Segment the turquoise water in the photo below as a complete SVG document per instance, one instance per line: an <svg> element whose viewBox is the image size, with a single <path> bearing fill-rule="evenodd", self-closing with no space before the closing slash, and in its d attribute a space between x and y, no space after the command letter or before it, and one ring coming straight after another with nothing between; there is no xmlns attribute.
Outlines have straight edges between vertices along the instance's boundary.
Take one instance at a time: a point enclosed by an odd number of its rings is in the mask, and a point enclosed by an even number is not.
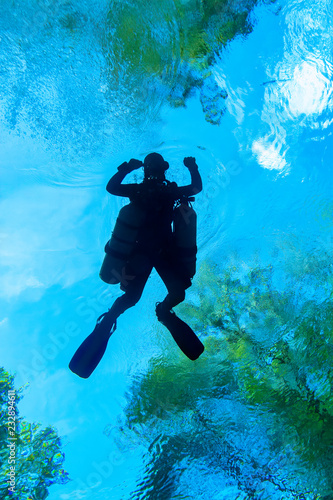
<svg viewBox="0 0 333 500"><path fill-rule="evenodd" d="M23 443L17 449L17 486L21 488L20 499L45 498L47 487L50 500L209 499L219 500L254 499L333 499L332 449L333 439L332 362L333 358L332 255L333 244L332 107L332 1L229 2L227 9L223 2L63 1L1 1L0 38L1 43L0 102L1 235L0 328L2 345L0 366L15 376L15 389L22 388L19 413L28 422L53 427L62 441L56 453L45 436L45 466L54 472L53 479L45 480L46 472L37 462L33 426L17 426ZM104 249L123 200L108 195L104 187L120 163L133 157L141 159L151 151L159 151L170 164L167 177L181 185L190 181L181 160L195 155L205 186L194 203L198 216L198 270L184 303L175 309L194 329L205 345L205 353L194 363L185 358L155 317L154 304L165 296L165 289L156 274L151 275L140 303L122 315L100 366L88 380L81 380L70 372L67 364L78 345L91 332L97 319L121 292L117 286L106 286L98 277ZM1 461L1 489L4 493L5 461ZM144 174L136 172L128 180L140 181Z"/></svg>

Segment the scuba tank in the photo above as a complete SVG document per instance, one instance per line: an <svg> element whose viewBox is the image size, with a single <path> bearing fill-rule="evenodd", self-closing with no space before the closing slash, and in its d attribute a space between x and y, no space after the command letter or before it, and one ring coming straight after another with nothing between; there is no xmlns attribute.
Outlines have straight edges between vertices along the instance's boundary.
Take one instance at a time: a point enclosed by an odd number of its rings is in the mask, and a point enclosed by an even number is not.
<svg viewBox="0 0 333 500"><path fill-rule="evenodd" d="M120 210L111 238L105 245L105 255L99 275L102 280L109 284L116 284L121 282L125 265L132 251L136 241L139 230L144 222L146 213L137 203L131 202Z"/></svg>
<svg viewBox="0 0 333 500"><path fill-rule="evenodd" d="M197 216L195 211L192 207L189 202L194 200L194 198L187 198L187 199L179 201L177 206L174 208L173 217L173 227L175 250L176 255L186 275L191 278L195 275L196 269L196 252L197 254L196 238Z"/></svg>

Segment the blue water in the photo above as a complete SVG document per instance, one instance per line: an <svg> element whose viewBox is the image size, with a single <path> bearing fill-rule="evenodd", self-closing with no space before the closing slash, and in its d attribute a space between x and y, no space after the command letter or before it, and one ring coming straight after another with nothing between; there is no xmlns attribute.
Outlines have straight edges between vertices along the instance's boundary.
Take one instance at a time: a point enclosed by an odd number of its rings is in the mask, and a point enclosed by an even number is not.
<svg viewBox="0 0 333 500"><path fill-rule="evenodd" d="M135 2L24 0L3 3L0 23L1 61L0 80L1 258L0 297L1 366L15 376L15 388L24 387L19 413L28 421L54 426L62 440L63 466L72 481L49 486L49 500L210 499L218 500L255 499L333 499L332 448L333 437L332 364L332 251L333 247L332 102L332 1L288 0L261 3L249 2L248 29L216 52L208 67L183 51L195 42L179 28L196 23L201 8L182 2ZM198 217L198 270L184 303L176 308L205 344L205 353L195 364L185 358L155 317L154 304L165 296L164 286L153 272L140 303L121 316L104 358L90 379L80 380L66 366L76 348L93 328L97 318L120 293L117 286L107 286L98 278L104 248L123 200L108 195L104 188L119 164L132 158L142 158L151 151L159 151L170 164L167 177L181 185L190 181L181 160L186 156L195 156L205 185L194 204ZM215 33L211 25L194 34L213 45ZM135 172L128 180L140 182L143 173Z"/></svg>

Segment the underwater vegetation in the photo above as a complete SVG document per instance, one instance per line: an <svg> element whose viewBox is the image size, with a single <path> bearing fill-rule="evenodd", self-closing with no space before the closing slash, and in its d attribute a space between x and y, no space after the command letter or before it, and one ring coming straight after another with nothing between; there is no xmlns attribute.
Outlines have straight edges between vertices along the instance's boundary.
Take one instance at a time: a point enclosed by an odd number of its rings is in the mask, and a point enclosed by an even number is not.
<svg viewBox="0 0 333 500"><path fill-rule="evenodd" d="M274 266L256 266L245 269L231 265L220 272L217 266L206 262L201 266L196 284L196 295L191 304L177 308L192 324L195 317L196 329L205 345L205 353L194 364L179 356L172 365L159 358L152 359L147 373L136 379L127 395L124 421L119 422L118 434L112 434L120 449L129 451L139 445L145 444L144 465L131 499L154 499L158 491L161 498L207 498L207 492L215 498L306 499L331 499L333 495L333 403L332 390L333 330L332 276L330 259L322 259L317 266L309 266L302 283L291 271L287 276L282 290L279 277L274 276ZM305 284L311 276L311 286L325 289L320 298L308 298Z"/></svg>
<svg viewBox="0 0 333 500"><path fill-rule="evenodd" d="M45 148L52 148L71 156L92 154L99 147L130 140L131 126L137 132L157 118L162 105L183 106L194 91L199 91L201 103L206 119L213 124L219 124L225 111L226 91L218 86L211 71L216 58L227 44L237 36L246 36L252 29L251 13L258 0L190 0L186 1L156 0L148 4L142 0L122 1L118 0L98 2L67 0L20 0L3 4L0 29L3 34L0 52L5 70L0 73L1 119L6 128L29 137L42 139ZM115 137L123 128L125 136Z"/></svg>
<svg viewBox="0 0 333 500"><path fill-rule="evenodd" d="M125 100L127 119L132 120L137 118L132 112L134 107L149 101L154 103L152 108L157 107L165 100L173 107L185 106L186 100L199 88L200 99L206 120L213 124L219 124L225 110L224 101L227 97L227 92L218 86L211 72L211 68L222 49L233 39L239 35L245 36L253 30L249 16L253 8L259 2L255 0L245 1L207 0L172 1L168 0L150 2L148 10L144 0L137 0L129 3L118 1L111 2L106 25L103 47L107 65L107 78L111 94L121 91ZM147 115L143 108L142 114Z"/></svg>
<svg viewBox="0 0 333 500"><path fill-rule="evenodd" d="M62 450L62 444L56 430L51 427L41 428L40 424L27 422L20 417L17 404L22 398L22 390L14 390L14 377L0 367L0 403L1 407L0 420L0 497L4 500L44 500L49 494L49 488L54 484L66 484L69 480L68 474L63 468L64 454ZM11 391L15 392L16 429L13 441L9 441L8 411L8 394ZM15 467L15 486L14 493L9 494L8 488L9 472L11 466ZM11 457L8 442L15 443ZM15 460L15 464L11 465L12 460Z"/></svg>

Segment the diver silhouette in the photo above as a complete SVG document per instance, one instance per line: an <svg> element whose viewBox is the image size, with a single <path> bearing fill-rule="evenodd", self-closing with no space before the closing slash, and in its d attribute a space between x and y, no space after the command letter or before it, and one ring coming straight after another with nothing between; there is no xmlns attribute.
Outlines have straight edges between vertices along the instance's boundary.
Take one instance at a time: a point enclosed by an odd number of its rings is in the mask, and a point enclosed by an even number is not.
<svg viewBox="0 0 333 500"><path fill-rule="evenodd" d="M192 360L197 359L204 350L204 346L189 326L176 316L172 308L185 300L185 290L190 287L195 273L196 251L196 215L190 203L202 189L202 180L194 157L184 157L184 164L191 174L191 184L182 187L166 179L165 172L170 166L159 153L149 153L142 164L141 160L133 159L120 165L117 172L109 181L106 188L110 194L129 198L130 203L121 209L111 238L105 246L105 256L100 273L101 280L111 284L120 283L120 289L125 293L116 299L110 310L99 317L94 330L81 345L73 356L69 366L73 372L84 378L89 377L103 356L110 336L115 331L117 318L129 308L134 306L139 300L153 268L155 268L165 285L168 292L164 300L156 304L156 314L159 321L167 328L182 351ZM143 183L127 184L122 183L126 175L143 166L144 172Z"/></svg>

